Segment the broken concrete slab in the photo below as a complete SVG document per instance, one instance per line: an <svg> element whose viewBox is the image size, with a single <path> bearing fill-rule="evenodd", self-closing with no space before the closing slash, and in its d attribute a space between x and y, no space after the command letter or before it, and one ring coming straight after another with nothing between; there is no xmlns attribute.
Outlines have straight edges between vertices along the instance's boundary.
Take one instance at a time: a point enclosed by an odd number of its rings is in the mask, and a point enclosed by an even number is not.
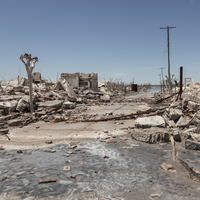
<svg viewBox="0 0 200 200"><path fill-rule="evenodd" d="M63 109L74 109L76 107L76 103L70 102L64 102L62 106Z"/></svg>
<svg viewBox="0 0 200 200"><path fill-rule="evenodd" d="M168 109L168 107L165 111L166 116L171 120L176 121L177 120L183 115L182 110L174 108Z"/></svg>
<svg viewBox="0 0 200 200"><path fill-rule="evenodd" d="M9 130L7 129L0 129L0 135L3 135L8 134Z"/></svg>
<svg viewBox="0 0 200 200"><path fill-rule="evenodd" d="M74 92L69 84L66 79L62 80L63 79L58 79L57 82L60 88L61 88L67 92L68 94L68 96L75 97L76 97L76 96L75 92Z"/></svg>
<svg viewBox="0 0 200 200"><path fill-rule="evenodd" d="M189 122L191 121L187 119L182 116L181 116L176 124L176 127L180 127L178 128L183 127L181 128L189 127Z"/></svg>
<svg viewBox="0 0 200 200"><path fill-rule="evenodd" d="M191 138L195 141L200 142L200 134L193 133L192 135L191 133Z"/></svg>
<svg viewBox="0 0 200 200"><path fill-rule="evenodd" d="M110 96L108 94L104 94L106 95L100 96L101 101L106 102L110 102Z"/></svg>
<svg viewBox="0 0 200 200"><path fill-rule="evenodd" d="M184 147L187 149L196 150L200 150L200 142L189 140L188 139L183 142L185 142Z"/></svg>
<svg viewBox="0 0 200 200"><path fill-rule="evenodd" d="M194 118L191 123L192 124L196 125L200 124L200 110L198 111L197 112Z"/></svg>
<svg viewBox="0 0 200 200"><path fill-rule="evenodd" d="M63 102L62 100L56 100L52 101L40 102L38 102L38 107L41 108L41 107L44 108L49 109L58 108L62 106Z"/></svg>
<svg viewBox="0 0 200 200"><path fill-rule="evenodd" d="M16 108L17 111L22 112L27 108L29 107L29 96L25 95L27 96L25 96L19 100L19 101Z"/></svg>
<svg viewBox="0 0 200 200"><path fill-rule="evenodd" d="M133 139L147 143L151 143L150 144L154 143L158 143L169 142L169 134L166 130L164 131L165 130L160 130L160 131L156 129L133 129L131 135L132 139Z"/></svg>
<svg viewBox="0 0 200 200"><path fill-rule="evenodd" d="M9 120L8 122L8 126L11 126L9 127L14 126L19 126L23 125L24 121L25 120L19 119L12 119L14 120Z"/></svg>
<svg viewBox="0 0 200 200"><path fill-rule="evenodd" d="M151 116L149 117L145 117L137 118L135 121L135 126L138 128L143 128L158 127L165 127L165 120L160 116Z"/></svg>
<svg viewBox="0 0 200 200"><path fill-rule="evenodd" d="M8 108L10 112L15 112L17 104L18 104L18 101L15 100L11 101L3 102L4 104L4 108Z"/></svg>
<svg viewBox="0 0 200 200"><path fill-rule="evenodd" d="M181 134L180 136L179 130L175 130L175 132L174 130L172 134L174 139L174 140L178 142L181 142Z"/></svg>
<svg viewBox="0 0 200 200"><path fill-rule="evenodd" d="M200 108L200 104L196 103L192 101L188 101L187 107L188 109L193 111L193 110L197 108L198 110Z"/></svg>

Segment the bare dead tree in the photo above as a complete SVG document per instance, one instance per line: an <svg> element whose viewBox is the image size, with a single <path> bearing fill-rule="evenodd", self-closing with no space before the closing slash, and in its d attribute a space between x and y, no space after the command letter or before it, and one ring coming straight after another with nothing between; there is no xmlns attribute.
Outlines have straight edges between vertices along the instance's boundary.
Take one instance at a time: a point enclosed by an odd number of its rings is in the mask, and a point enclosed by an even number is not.
<svg viewBox="0 0 200 200"><path fill-rule="evenodd" d="M26 68L28 78L29 82L29 95L30 111L33 112L34 112L33 102L32 95L32 72L35 67L35 63L38 62L38 58L36 57L31 58L31 54L26 54L25 52L25 54L20 56L20 59L24 64ZM24 59L25 57L26 61L25 63ZM30 62L32 62L32 63L30 67Z"/></svg>

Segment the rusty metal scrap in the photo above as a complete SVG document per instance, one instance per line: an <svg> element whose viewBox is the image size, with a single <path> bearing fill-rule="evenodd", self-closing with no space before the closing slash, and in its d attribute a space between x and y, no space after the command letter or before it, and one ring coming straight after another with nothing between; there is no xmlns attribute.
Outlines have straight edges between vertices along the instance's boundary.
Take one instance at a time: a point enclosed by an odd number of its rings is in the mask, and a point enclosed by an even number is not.
<svg viewBox="0 0 200 200"><path fill-rule="evenodd" d="M163 108L157 109L152 110L150 109L146 111L133 113L127 115L123 115L112 117L107 118L95 119L88 119L80 120L70 121L66 121L66 123L70 123L83 122L93 122L106 121L120 119L132 118L131 117L143 114L147 114L152 113L157 111L161 111L166 109L166 107Z"/></svg>
<svg viewBox="0 0 200 200"><path fill-rule="evenodd" d="M159 103L172 97L177 94L179 93L175 93L167 97L157 100L155 103Z"/></svg>

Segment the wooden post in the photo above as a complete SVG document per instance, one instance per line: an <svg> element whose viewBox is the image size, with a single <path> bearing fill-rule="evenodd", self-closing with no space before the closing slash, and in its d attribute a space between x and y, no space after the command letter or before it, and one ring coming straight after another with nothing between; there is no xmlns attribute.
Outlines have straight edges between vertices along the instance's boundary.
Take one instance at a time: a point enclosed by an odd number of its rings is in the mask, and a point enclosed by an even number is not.
<svg viewBox="0 0 200 200"><path fill-rule="evenodd" d="M181 99L182 91L182 87L183 73L183 67L181 65L180 70L180 101Z"/></svg>
<svg viewBox="0 0 200 200"><path fill-rule="evenodd" d="M33 102L32 97L32 72L35 66L35 62L39 61L38 60L38 58L37 57L31 58L31 54L26 54L26 53L23 55L21 55L20 59L25 65L26 69L29 82L29 97L30 111L33 112L34 112ZM30 68L30 63L32 60L32 65ZM25 58L27 62L25 64L25 61L23 59Z"/></svg>

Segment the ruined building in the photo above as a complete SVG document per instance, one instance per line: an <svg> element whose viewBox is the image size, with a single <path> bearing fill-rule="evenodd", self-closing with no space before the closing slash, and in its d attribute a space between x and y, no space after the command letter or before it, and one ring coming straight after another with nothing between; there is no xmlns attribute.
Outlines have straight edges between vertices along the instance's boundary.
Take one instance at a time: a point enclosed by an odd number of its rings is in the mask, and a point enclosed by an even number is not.
<svg viewBox="0 0 200 200"><path fill-rule="evenodd" d="M96 73L90 73L86 74L77 72L75 73L71 73L73 74L67 73L62 73L61 75L61 79L63 79L67 80L67 81L72 88L75 87L83 87L87 86L88 88L93 90L94 92L98 92L98 74Z"/></svg>

